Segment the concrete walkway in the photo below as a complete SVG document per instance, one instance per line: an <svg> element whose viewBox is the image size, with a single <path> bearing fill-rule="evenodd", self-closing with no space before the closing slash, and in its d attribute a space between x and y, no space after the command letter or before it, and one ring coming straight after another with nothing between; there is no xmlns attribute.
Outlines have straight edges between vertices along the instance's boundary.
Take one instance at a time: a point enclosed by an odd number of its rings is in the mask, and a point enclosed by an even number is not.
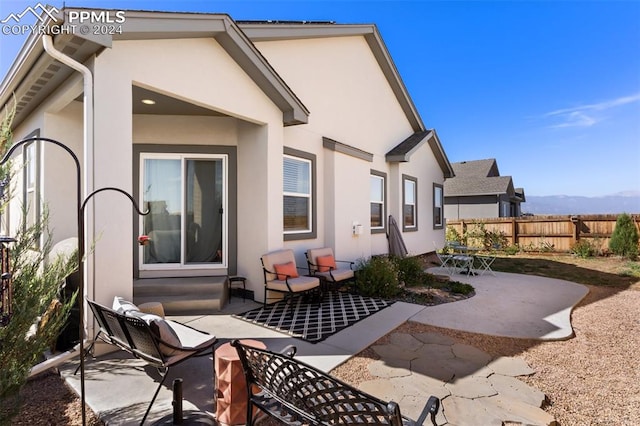
<svg viewBox="0 0 640 426"><path fill-rule="evenodd" d="M534 276L499 272L495 272L495 276L487 273L481 276L468 276L464 274L456 274L452 279L471 284L475 289L476 296L459 302L438 305L422 311L411 318L412 321L447 328L489 335L546 340L562 340L574 336L570 321L571 310L588 294L588 289L583 285L563 280ZM440 268L430 268L429 273L444 274Z"/></svg>
<svg viewBox="0 0 640 426"><path fill-rule="evenodd" d="M456 276L456 280L470 282L476 289L476 295L468 300L430 307L399 302L317 344L313 344L234 318L230 315L254 308L258 304L236 298L218 315L179 317L171 318L216 335L222 341L234 338L250 338L263 341L273 351L294 343L298 348L297 358L328 372L409 320L442 327L495 335L544 339L557 339L571 336L570 311L587 293L586 287L564 281L513 274L496 273L479 277ZM438 334L409 335L396 333L391 336L391 344L373 347L381 359L370 364L370 372L376 379L362 384L360 388L383 399L398 401L405 416L416 418L430 393L443 399L437 423L452 425L501 425L503 421L517 421L533 425L549 425L553 421L540 407L544 396L514 377L533 372L518 358L491 359L488 354ZM107 424L120 425L138 424L158 384L159 374L143 363L119 352L87 360L85 378L86 402ZM149 424L171 415L172 383L175 378L183 379L183 405L185 411L213 414L212 357L203 357L175 367L160 392L149 417ZM68 383L79 392L79 375L72 374L78 361L66 364L61 370Z"/></svg>

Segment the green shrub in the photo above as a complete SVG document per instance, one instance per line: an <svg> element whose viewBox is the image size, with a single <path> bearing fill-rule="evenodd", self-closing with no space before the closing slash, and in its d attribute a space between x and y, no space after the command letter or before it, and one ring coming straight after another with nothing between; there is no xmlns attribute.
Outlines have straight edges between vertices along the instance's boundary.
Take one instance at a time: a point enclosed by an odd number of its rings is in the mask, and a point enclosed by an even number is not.
<svg viewBox="0 0 640 426"><path fill-rule="evenodd" d="M456 229L450 226L449 225L446 229L445 239L449 242L457 242L462 244L463 240L461 236L457 231Z"/></svg>
<svg viewBox="0 0 640 426"><path fill-rule="evenodd" d="M615 227L610 240L609 245L610 250L615 254L625 258L634 259L638 256L638 239L639 241L638 231L634 222L630 215L625 213L618 216Z"/></svg>
<svg viewBox="0 0 640 426"><path fill-rule="evenodd" d="M457 282L453 281L455 282L449 282L447 286L451 291L451 292L460 294L465 295L467 295L474 291L474 287L472 285L465 283Z"/></svg>
<svg viewBox="0 0 640 426"><path fill-rule="evenodd" d="M356 275L356 286L359 293L366 296L371 296L385 298L392 298L398 295L402 291L399 285L398 270L396 263L387 256L374 256L369 259L360 261L358 265L358 271Z"/></svg>
<svg viewBox="0 0 640 426"><path fill-rule="evenodd" d="M42 360L43 354L56 339L65 323L75 299L75 295L66 303L61 305L45 322L39 322L39 318L52 307L58 296L59 287L64 278L77 268L77 253L67 259L59 258L54 261L46 262L51 246L50 241L46 241L43 248L38 252L31 250L40 238L48 218L46 211L38 223L19 232L11 252L13 284L13 315L7 325L0 328L0 404L0 424L6 424L15 414L20 405L20 390L26 382L30 369ZM37 325L37 333L31 333L33 325Z"/></svg>
<svg viewBox="0 0 640 426"><path fill-rule="evenodd" d="M508 245L502 248L506 255L513 255L517 254L520 250L520 248L517 243L513 245Z"/></svg>
<svg viewBox="0 0 640 426"><path fill-rule="evenodd" d="M593 257L596 253L596 249L590 241L586 240L579 240L573 245L571 249L571 253L577 256L582 258L586 258Z"/></svg>
<svg viewBox="0 0 640 426"><path fill-rule="evenodd" d="M412 287L424 285L426 273L424 271L424 267L421 260L417 257L397 257L395 256L391 258L396 265L398 272L398 278L400 283L404 283L405 286Z"/></svg>

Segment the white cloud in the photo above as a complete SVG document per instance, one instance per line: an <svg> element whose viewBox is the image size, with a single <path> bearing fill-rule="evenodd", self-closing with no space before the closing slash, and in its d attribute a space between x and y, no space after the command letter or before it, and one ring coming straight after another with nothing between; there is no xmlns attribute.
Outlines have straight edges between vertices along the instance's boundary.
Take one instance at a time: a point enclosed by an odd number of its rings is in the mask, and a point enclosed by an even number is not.
<svg viewBox="0 0 640 426"><path fill-rule="evenodd" d="M593 104L582 105L570 108L560 109L546 113L541 117L548 118L552 118L558 120L559 122L548 127L554 128L577 127L590 127L603 120L602 112L616 107L640 101L640 93L635 94Z"/></svg>

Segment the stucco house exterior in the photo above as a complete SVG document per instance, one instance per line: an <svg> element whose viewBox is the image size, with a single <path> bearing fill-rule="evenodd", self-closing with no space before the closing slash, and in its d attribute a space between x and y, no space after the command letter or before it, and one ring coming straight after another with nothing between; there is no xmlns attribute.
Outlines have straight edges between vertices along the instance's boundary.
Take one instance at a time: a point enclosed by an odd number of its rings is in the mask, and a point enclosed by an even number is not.
<svg viewBox="0 0 640 426"><path fill-rule="evenodd" d="M455 176L446 179L444 186L444 213L446 219L491 218L500 217L516 217L521 216L521 203L526 201L523 188L514 188L512 176L501 176L499 172L496 159L488 159L451 163Z"/></svg>
<svg viewBox="0 0 640 426"><path fill-rule="evenodd" d="M151 214L140 218L125 198L109 191L96 195L87 206L87 244L96 243L86 262L86 297L107 304L116 295L133 298L139 285L155 281L176 291L188 280L239 275L247 277L247 287L261 301L263 284L260 255L284 247L294 249L299 266L305 264L304 251L316 247L334 247L336 258L353 260L387 252L386 219L391 214L403 225L403 237L411 254L433 251L433 241L443 242L443 183L454 173L435 131L426 128L408 93L375 26L285 22L237 22L225 14L206 14L123 11L122 33L104 35L62 34L54 36L31 35L1 85L0 105L5 113L15 97L14 141L34 134L60 141L70 147L82 161L83 195L102 187L118 187L130 193ZM41 142L25 148L15 162L27 165L15 178L16 198L4 219L5 232L12 233L21 221L20 205L25 199L36 213L47 203L54 242L76 236L73 162L58 148ZM49 20L47 25L65 25L74 9L63 9L57 21ZM136 237L148 234L153 244L139 246Z"/></svg>

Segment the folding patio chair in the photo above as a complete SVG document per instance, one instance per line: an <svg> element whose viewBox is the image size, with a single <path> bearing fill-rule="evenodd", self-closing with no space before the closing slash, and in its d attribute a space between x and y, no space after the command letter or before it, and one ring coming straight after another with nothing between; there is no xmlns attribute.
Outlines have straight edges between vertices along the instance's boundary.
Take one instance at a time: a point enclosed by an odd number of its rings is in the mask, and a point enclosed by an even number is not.
<svg viewBox="0 0 640 426"><path fill-rule="evenodd" d="M476 255L475 258L479 261L479 266L477 269L479 275L481 276L487 272L495 276L496 276L494 272L491 267L496 258L495 256L483 255Z"/></svg>
<svg viewBox="0 0 640 426"><path fill-rule="evenodd" d="M454 259L454 255L440 252L435 242L434 241L435 252L438 259L440 263L440 267L444 269L448 275L452 275L455 271Z"/></svg>

